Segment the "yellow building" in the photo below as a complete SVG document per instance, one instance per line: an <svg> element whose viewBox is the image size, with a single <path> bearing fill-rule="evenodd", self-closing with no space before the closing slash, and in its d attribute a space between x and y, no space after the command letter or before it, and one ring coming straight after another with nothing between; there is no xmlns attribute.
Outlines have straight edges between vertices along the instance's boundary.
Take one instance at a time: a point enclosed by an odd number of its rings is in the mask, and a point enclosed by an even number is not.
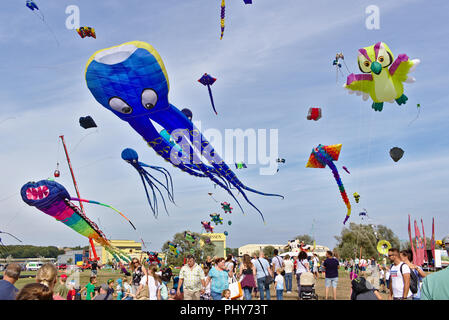
<svg viewBox="0 0 449 320"><path fill-rule="evenodd" d="M208 237L215 246L214 256L221 257L226 257L226 235L223 233L204 233L200 235L203 236ZM201 239L200 246L204 245L203 241Z"/></svg>
<svg viewBox="0 0 449 320"><path fill-rule="evenodd" d="M111 245L112 245L123 251L131 258L136 258L140 260L142 257L146 257L146 254L142 252L142 243L131 240L110 240ZM115 261L112 255L106 251L102 246L96 245L95 248L97 255L100 259L100 264L105 264L109 261ZM93 256L92 252L90 256Z"/></svg>

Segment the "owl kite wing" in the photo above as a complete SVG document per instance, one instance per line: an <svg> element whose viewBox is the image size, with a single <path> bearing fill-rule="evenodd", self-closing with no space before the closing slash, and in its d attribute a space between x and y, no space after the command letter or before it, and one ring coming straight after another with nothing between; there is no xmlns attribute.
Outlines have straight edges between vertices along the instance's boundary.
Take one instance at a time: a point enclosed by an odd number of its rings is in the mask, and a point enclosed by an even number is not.
<svg viewBox="0 0 449 320"><path fill-rule="evenodd" d="M358 95L363 95L363 100L368 100L369 96L373 90L373 78L371 74L352 74L347 77L347 81L344 87L351 94L355 93Z"/></svg>
<svg viewBox="0 0 449 320"><path fill-rule="evenodd" d="M417 66L420 62L420 60L419 59L409 60L409 57L405 54L400 54L398 57L391 66L389 70L391 75L397 78L399 81L404 82L413 82L413 77L409 78L408 74L414 71Z"/></svg>

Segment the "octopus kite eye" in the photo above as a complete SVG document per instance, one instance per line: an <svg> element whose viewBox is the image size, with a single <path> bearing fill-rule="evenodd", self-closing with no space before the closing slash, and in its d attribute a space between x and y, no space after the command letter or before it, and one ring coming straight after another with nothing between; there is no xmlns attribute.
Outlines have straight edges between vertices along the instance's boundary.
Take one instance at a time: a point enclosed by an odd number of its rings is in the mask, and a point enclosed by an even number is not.
<svg viewBox="0 0 449 320"><path fill-rule="evenodd" d="M133 110L132 109L127 103L120 98L116 97L114 97L109 100L109 105L112 109L116 111L124 114L128 114L132 113Z"/></svg>
<svg viewBox="0 0 449 320"><path fill-rule="evenodd" d="M158 99L156 92L152 89L145 89L142 93L142 104L145 108L149 110L155 107L156 104Z"/></svg>

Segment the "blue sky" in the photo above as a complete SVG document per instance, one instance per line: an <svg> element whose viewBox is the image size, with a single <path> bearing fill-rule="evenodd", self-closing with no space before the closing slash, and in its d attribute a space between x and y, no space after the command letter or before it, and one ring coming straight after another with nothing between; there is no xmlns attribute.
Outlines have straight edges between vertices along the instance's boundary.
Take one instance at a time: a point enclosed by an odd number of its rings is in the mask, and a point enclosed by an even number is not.
<svg viewBox="0 0 449 320"><path fill-rule="evenodd" d="M226 29L223 40L219 40L220 0L92 1L41 0L36 2L45 16L45 20L58 39L58 45L49 29L24 5L25 1L9 1L1 6L0 19L5 25L0 31L0 98L0 136L0 204L2 208L0 229L14 234L28 244L70 246L88 243L85 239L62 224L23 203L19 195L20 187L28 181L44 179L52 175L58 160L62 175L58 181L75 194L58 136L65 134L82 197L110 204L121 210L134 221L139 231L135 232L113 211L88 205L86 212L111 239L144 239L156 251L175 233L184 230L201 231L200 221L222 209L206 194L212 191L217 200L230 202L235 208L231 216L221 215L233 225L217 226L216 231L229 231L228 247L237 247L250 243L283 243L298 234L311 233L314 219L314 232L318 243L332 247L336 244L334 236L340 234L346 210L331 171L304 168L312 148L319 144L343 144L338 167L348 195L357 192L362 196L359 205L352 201L353 211L350 221L361 222L358 213L365 207L373 223L388 225L401 239L407 239L407 214L416 219L423 218L428 236L431 232L431 219L435 216L437 238L446 235L449 184L448 83L449 66L447 62L449 26L447 22L449 3L445 0L433 0L431 6L420 0L382 1L330 1L308 2L293 0L254 0L251 6L239 1L227 1ZM89 57L98 50L133 40L145 41L153 45L162 57L170 80L169 101L179 108L189 107L204 128L227 129L279 129L279 156L286 159L278 174L270 176L259 175L259 165L250 165L248 169L235 171L243 183L258 190L285 195L284 200L247 193L253 203L263 211L267 224L263 224L257 212L243 201L245 216L224 191L215 188L209 180L195 178L168 165L149 148L132 128L99 105L88 90L84 78L85 65ZM357 49L379 42L386 42L395 55L405 53L412 59L419 58L421 63L413 74L417 81L413 84L405 84L405 94L410 98L405 106L387 103L382 112L373 112L370 102L345 92L342 77L337 85L332 61L336 53L342 51L349 69L357 74ZM138 174L119 157L125 147L135 148L143 162L166 167L173 177L177 206L169 205L169 217L162 211L157 220L151 215ZM76 32L65 27L67 5L77 5L80 9L81 25L95 27L98 39L81 39ZM212 112L207 91L197 81L205 71L218 79L212 88L218 116ZM380 10L380 30L368 30L365 26L365 7L376 4ZM88 135L78 124L79 116L91 115L99 126L98 131ZM312 105L323 108L323 116L318 122L306 120L307 111ZM389 158L389 149L395 146L405 149L404 157L396 163ZM418 103L422 106L419 118L409 125L416 116ZM14 240L3 236L3 243L14 244ZM344 165L351 171L350 176L340 168Z"/></svg>

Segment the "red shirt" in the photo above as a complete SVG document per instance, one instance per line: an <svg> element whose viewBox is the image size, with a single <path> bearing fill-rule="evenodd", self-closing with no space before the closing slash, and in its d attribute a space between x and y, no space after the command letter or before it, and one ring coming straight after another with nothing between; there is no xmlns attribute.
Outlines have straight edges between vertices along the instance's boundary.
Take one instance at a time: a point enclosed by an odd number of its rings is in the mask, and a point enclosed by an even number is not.
<svg viewBox="0 0 449 320"><path fill-rule="evenodd" d="M69 290L67 297L67 300L73 300L73 298L76 294L76 290L74 288L73 290Z"/></svg>

